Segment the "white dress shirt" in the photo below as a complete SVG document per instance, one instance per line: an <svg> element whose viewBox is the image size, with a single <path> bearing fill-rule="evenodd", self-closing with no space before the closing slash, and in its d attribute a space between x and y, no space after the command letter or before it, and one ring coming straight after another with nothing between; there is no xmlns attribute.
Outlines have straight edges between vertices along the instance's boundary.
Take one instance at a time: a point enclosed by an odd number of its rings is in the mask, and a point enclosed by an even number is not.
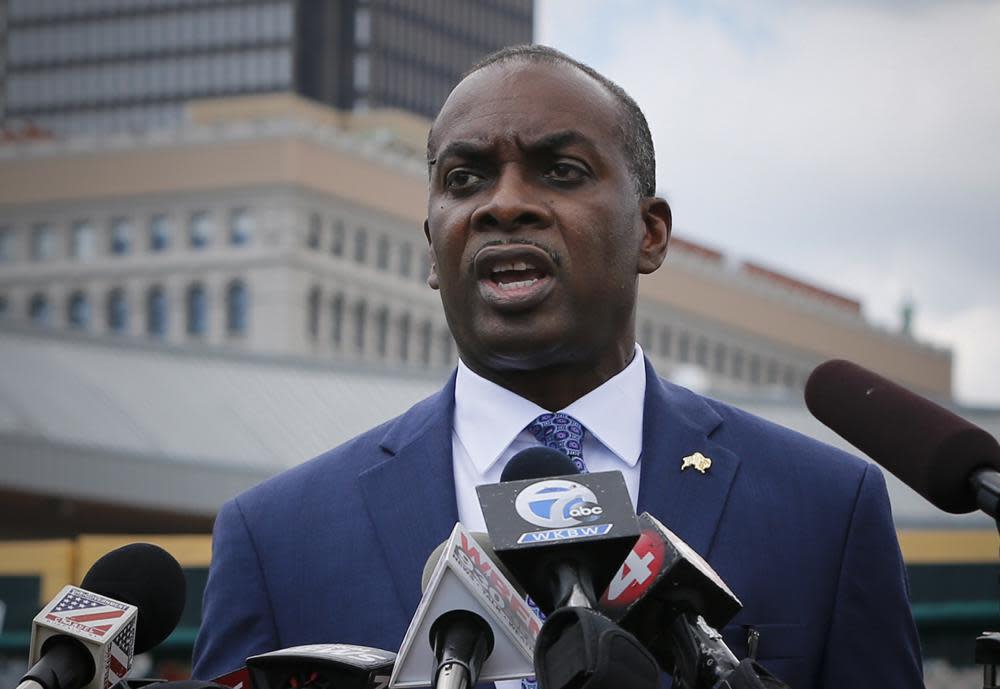
<svg viewBox="0 0 1000 689"><path fill-rule="evenodd" d="M477 485L498 483L507 461L520 450L542 444L525 428L540 415L550 411L560 411L569 414L584 426L583 459L590 472L617 470L622 472L634 508L638 496L646 377L642 349L636 344L634 357L624 370L563 410L546 410L473 372L459 360L456 383L452 441L454 474L459 520L471 531L487 531L475 489ZM497 689L520 689L520 680L496 682Z"/></svg>

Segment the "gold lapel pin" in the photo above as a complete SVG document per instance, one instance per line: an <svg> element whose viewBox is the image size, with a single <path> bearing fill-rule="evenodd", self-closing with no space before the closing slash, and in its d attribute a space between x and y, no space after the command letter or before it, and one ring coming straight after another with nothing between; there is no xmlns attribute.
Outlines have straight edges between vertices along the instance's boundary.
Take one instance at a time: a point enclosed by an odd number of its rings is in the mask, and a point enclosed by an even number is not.
<svg viewBox="0 0 1000 689"><path fill-rule="evenodd" d="M699 452L698 452L683 458L681 466L681 471L691 467L695 468L699 473L704 474L711 466L712 460Z"/></svg>

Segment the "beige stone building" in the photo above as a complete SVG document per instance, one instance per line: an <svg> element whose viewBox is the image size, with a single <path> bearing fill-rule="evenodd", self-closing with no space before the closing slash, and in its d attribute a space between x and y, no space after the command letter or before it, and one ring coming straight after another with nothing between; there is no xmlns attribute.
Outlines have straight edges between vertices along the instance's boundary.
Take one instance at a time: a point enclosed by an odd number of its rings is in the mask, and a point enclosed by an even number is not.
<svg viewBox="0 0 1000 689"><path fill-rule="evenodd" d="M387 369L449 369L457 357L436 294L424 284L429 263L422 229L427 195L423 147L428 121L401 112L381 111L349 115L284 94L206 101L189 104L184 127L129 134L83 136L61 140L30 136L0 145L0 316L6 323L79 331L98 336L159 340L177 346L370 364ZM661 371L694 386L723 394L797 394L814 365L834 356L852 359L933 397L948 398L951 393L951 353L868 324L859 302L754 264L730 261L720 252L677 237L663 269L642 279L638 323L639 342Z"/></svg>

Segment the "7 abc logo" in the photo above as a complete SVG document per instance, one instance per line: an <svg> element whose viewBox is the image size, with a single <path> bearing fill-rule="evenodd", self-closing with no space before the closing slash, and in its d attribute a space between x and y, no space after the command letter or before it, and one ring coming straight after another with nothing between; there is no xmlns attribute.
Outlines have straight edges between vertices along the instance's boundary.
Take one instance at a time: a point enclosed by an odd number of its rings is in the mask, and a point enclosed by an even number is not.
<svg viewBox="0 0 1000 689"><path fill-rule="evenodd" d="M562 528L595 522L603 516L604 510L598 503L596 496L589 488L576 482L563 479L550 479L531 484L518 494L515 501L515 508L519 516L530 523L545 528Z"/></svg>

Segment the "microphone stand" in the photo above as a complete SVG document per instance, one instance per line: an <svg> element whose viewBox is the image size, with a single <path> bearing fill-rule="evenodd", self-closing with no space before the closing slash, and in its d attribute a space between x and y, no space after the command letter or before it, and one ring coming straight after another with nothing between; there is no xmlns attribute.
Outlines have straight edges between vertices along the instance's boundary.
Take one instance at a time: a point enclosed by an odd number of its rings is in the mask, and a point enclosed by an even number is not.
<svg viewBox="0 0 1000 689"><path fill-rule="evenodd" d="M1000 535L1000 473L992 468L982 468L972 473L969 479L969 483L976 496L976 501L981 511L992 517ZM975 663L983 666L984 676L983 689L999 689L997 668L1000 664L1000 632L985 632L976 638L974 657Z"/></svg>

